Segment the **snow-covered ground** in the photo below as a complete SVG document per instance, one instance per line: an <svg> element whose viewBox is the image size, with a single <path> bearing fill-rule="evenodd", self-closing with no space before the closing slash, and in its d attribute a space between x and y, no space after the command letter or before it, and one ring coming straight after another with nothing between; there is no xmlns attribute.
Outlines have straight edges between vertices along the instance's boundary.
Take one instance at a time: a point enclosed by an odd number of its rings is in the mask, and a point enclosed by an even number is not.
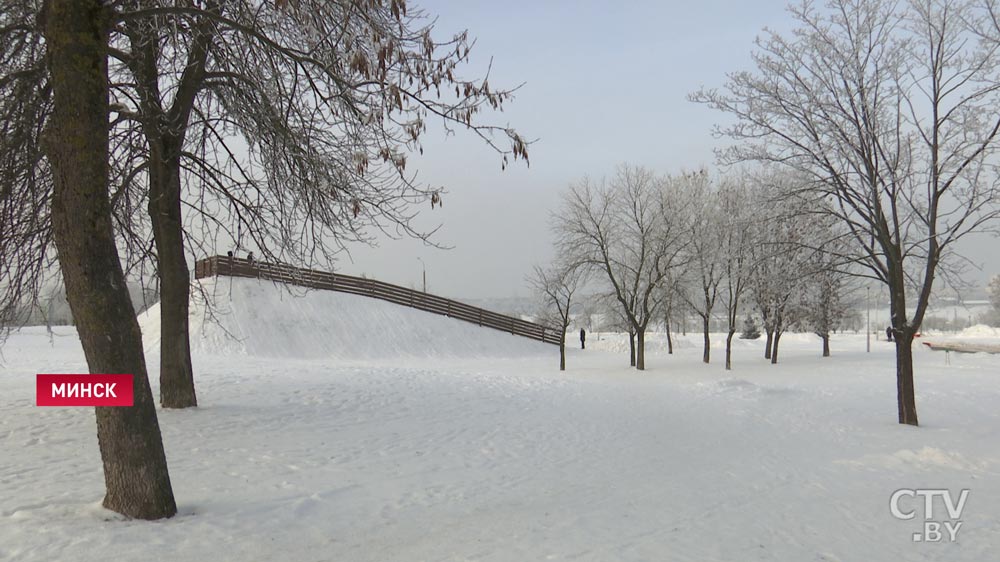
<svg viewBox="0 0 1000 562"><path fill-rule="evenodd" d="M124 521L100 508L103 487L92 410L34 407L34 373L84 371L85 363L74 332L61 329L51 343L44 329L26 329L6 342L0 367L0 560L371 561L462 560L666 560L713 561L996 560L1000 525L1000 357L983 354L950 356L916 348L919 429L895 424L895 384L890 343L874 341L871 355L864 352L864 336L834 336L832 358L821 359L817 337L786 334L778 366L761 359L762 341L736 341L733 372L722 370L722 347L715 347L713 365L701 365L700 335L682 336L672 357L654 334L646 373L628 369L622 335L591 334L586 351L571 349L568 372L559 373L555 348L443 319L430 343L417 329L432 317L375 301L316 293L278 307L266 287L238 280L228 326L248 326L252 313L273 328L242 332L240 345L206 337L195 356L200 408L158 412L181 515L165 522ZM901 488L970 489L956 543L913 543L923 517L901 521L890 514L889 497ZM327 350L304 359L289 358L317 348L293 337L306 321ZM157 358L154 350L147 355L155 393ZM337 319L350 318L352 329L336 328ZM200 324L196 337L218 331Z"/></svg>

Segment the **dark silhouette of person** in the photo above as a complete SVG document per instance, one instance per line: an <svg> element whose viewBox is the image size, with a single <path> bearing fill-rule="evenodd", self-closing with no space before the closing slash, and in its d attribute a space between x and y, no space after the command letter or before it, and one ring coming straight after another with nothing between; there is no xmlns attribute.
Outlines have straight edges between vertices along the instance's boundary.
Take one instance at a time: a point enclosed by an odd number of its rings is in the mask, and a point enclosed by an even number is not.
<svg viewBox="0 0 1000 562"><path fill-rule="evenodd" d="M247 259L252 265L254 261L254 256L253 252L249 252L247 256Z"/></svg>
<svg viewBox="0 0 1000 562"><path fill-rule="evenodd" d="M886 330L887 341L892 342L893 340L893 330L892 326L888 326Z"/></svg>
<svg viewBox="0 0 1000 562"><path fill-rule="evenodd" d="M580 333L581 349L585 349L586 334L585 329L581 328Z"/></svg>
<svg viewBox="0 0 1000 562"><path fill-rule="evenodd" d="M231 250L227 252L227 256L230 258L232 258L234 255L233 251Z"/></svg>

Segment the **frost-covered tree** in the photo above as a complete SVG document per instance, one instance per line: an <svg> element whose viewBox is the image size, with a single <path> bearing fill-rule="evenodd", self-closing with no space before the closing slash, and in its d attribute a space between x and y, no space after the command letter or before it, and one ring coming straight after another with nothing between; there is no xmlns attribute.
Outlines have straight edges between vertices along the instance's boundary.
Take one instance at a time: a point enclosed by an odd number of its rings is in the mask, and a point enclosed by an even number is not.
<svg viewBox="0 0 1000 562"><path fill-rule="evenodd" d="M730 371L732 363L732 341L737 329L738 316L741 304L753 278L755 265L752 259L752 246L760 242L755 236L759 231L755 226L756 214L754 206L757 202L757 195L740 177L723 178L716 195L718 199L719 226L721 230L719 237L719 246L723 272L723 279L720 289L722 304L726 311L727 321L726 355L725 368Z"/></svg>
<svg viewBox="0 0 1000 562"><path fill-rule="evenodd" d="M681 298L680 294L681 288L680 280L677 276L668 274L663 283L663 292L664 290L663 302L664 330L667 342L668 350L668 354L673 355L673 339L672 332L676 322L676 317Z"/></svg>
<svg viewBox="0 0 1000 562"><path fill-rule="evenodd" d="M567 262L587 268L605 285L627 323L629 332L635 336L633 362L638 370L645 369L645 335L650 322L658 312L663 299L662 282L670 271L677 266L684 246L680 217L684 217L686 200L677 196L673 182L667 182L648 169L622 164L610 180L598 182L586 178L572 185L563 196L561 206L553 215L553 228L559 253Z"/></svg>
<svg viewBox="0 0 1000 562"><path fill-rule="evenodd" d="M805 276L800 295L799 307L801 311L799 322L802 327L812 331L822 339L822 357L830 357L830 334L839 328L849 312L851 303L849 297L851 290L851 264L849 259L852 254L849 244L850 238L837 229L837 224L828 216L817 216L808 226L806 244L811 253L807 256Z"/></svg>
<svg viewBox="0 0 1000 562"><path fill-rule="evenodd" d="M845 293L847 286L847 281L844 275L832 268L823 267L818 269L806 280L801 297L800 306L802 311L801 322L804 327L813 331L822 340L822 357L829 357L831 353L830 348L830 334L840 327L848 311L846 304Z"/></svg>
<svg viewBox="0 0 1000 562"><path fill-rule="evenodd" d="M565 343L567 330L571 320L571 313L578 304L576 299L579 290L585 282L585 271L581 266L557 264L549 268L535 266L532 274L528 280L540 299L541 303L540 322L544 325L559 329L561 335L559 347L560 355L560 370L564 371L566 367Z"/></svg>
<svg viewBox="0 0 1000 562"><path fill-rule="evenodd" d="M761 316L766 336L764 356L773 364L778 362L778 352L781 337L786 329L795 324L801 311L798 305L798 297L809 271L809 258L815 251L815 237L810 231L812 224L811 219L803 208L795 206L794 202L780 197L781 190L795 179L783 174L773 174L765 185L769 187L760 191L757 195L765 204L758 207L754 238L757 242L749 247L750 260L753 265L749 277L749 295Z"/></svg>
<svg viewBox="0 0 1000 562"><path fill-rule="evenodd" d="M680 295L688 307L702 320L703 342L703 363L710 363L710 321L719 296L719 290L728 265L723 246L726 235L720 199L709 173L703 169L697 172L685 173L673 179L680 193L690 201L684 223L686 241L684 258L687 263Z"/></svg>
<svg viewBox="0 0 1000 562"><path fill-rule="evenodd" d="M736 140L724 161L765 161L791 168L807 179L794 194L842 222L859 249L857 263L889 289L892 327L895 333L898 423L917 425L912 344L926 314L935 279L948 273L942 266L953 256L956 242L971 232L996 228L1000 200L994 158L1000 146L1000 36L993 0L981 4L948 0L831 0L823 6L809 1L789 8L798 27L790 34L768 31L758 39L753 56L754 70L731 73L723 90L702 90L692 98L733 115L736 121L721 132Z"/></svg>

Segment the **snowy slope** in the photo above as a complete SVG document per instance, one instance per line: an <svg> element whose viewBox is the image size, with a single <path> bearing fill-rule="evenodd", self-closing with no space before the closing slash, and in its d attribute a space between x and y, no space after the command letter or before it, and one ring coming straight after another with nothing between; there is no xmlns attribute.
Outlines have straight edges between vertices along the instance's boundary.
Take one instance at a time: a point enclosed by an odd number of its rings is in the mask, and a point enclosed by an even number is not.
<svg viewBox="0 0 1000 562"><path fill-rule="evenodd" d="M193 353L283 358L357 360L405 358L489 357L551 354L554 346L442 316L367 297L320 290L310 291L262 280L223 277L203 280L193 296L191 311L191 343ZM158 304L139 317L147 352L155 353L159 343L160 308Z"/></svg>

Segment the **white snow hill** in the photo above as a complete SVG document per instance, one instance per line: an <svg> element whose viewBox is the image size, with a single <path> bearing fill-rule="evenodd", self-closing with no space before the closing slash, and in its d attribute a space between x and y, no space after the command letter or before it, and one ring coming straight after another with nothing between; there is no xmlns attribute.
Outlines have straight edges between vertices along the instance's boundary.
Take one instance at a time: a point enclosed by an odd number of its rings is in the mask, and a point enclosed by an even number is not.
<svg viewBox="0 0 1000 562"><path fill-rule="evenodd" d="M554 346L462 321L367 297L322 290L309 290L265 280L228 277L212 277L196 281L192 291L190 322L192 352L196 354L231 354L280 358L358 360L406 358L502 357L549 354L555 353ZM160 339L160 303L138 316L147 353L157 353Z"/></svg>

